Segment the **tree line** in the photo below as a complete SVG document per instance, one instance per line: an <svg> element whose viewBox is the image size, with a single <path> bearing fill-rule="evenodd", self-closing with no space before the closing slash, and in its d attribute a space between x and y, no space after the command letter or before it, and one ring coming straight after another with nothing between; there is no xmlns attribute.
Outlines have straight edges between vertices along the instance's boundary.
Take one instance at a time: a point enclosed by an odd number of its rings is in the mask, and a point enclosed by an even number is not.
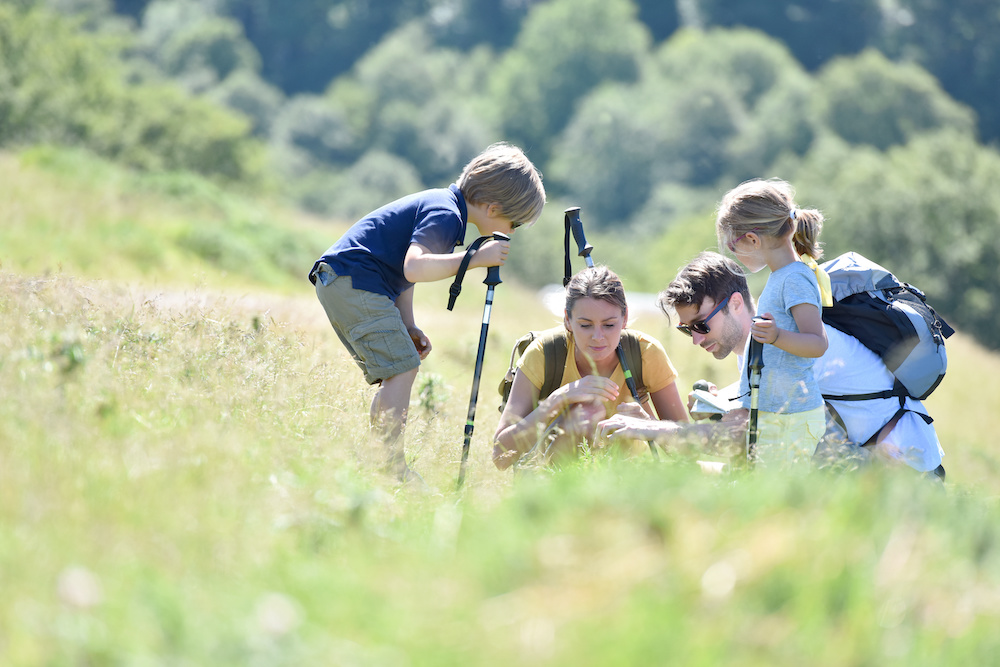
<svg viewBox="0 0 1000 667"><path fill-rule="evenodd" d="M695 215L704 217L724 190L751 176L780 176L798 185L801 202L822 208L830 221L823 236L831 253L854 248L905 274L956 324L992 347L1000 347L1000 333L993 330L1000 202L994 193L1000 158L989 144L1000 135L1000 106L994 84L1000 75L1000 10L978 0L845 0L809 3L725 0L525 0L501 3L484 0L304 0L293 3L253 0L13 0L0 7L0 146L48 142L77 144L139 168L187 170L278 192L321 214L353 219L395 195L450 182L467 159L493 140L504 139L521 145L542 169L552 202L582 205L591 224L642 244Z"/></svg>

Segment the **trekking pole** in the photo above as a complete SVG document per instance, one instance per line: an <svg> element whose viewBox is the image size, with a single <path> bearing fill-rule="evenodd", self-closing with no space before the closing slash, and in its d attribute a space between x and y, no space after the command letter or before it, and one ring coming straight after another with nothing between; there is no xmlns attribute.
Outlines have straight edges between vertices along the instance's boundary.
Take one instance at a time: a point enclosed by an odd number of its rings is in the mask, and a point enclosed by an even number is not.
<svg viewBox="0 0 1000 667"><path fill-rule="evenodd" d="M565 225L572 233L573 237L577 244L579 256L583 256L588 268L592 268L594 263L591 257L593 246L587 242L580 216L580 207L572 207L565 210ZM642 403L635 380L628 365L622 345L619 343L616 352L628 388L633 398L638 404ZM569 256L569 237L568 233L565 237L565 247L566 269L564 277L564 286L569 283L571 270ZM652 456L659 461L659 455L653 441L648 442Z"/></svg>
<svg viewBox="0 0 1000 667"><path fill-rule="evenodd" d="M571 231L572 235L578 246L578 255L584 257L587 268L593 268L594 262L590 255L593 247L586 239L580 214L580 207L573 207L565 209L565 224L567 232ZM571 277L572 271L570 259L569 233L565 237L565 268L563 286L567 285Z"/></svg>
<svg viewBox="0 0 1000 667"><path fill-rule="evenodd" d="M488 330L494 296L495 286L501 283L500 266L492 266L487 268L487 275L483 282L487 287L480 337L476 360L467 420L464 430L464 439L457 488L461 489L464 483L465 473L474 427L474 422L485 353ZM509 240L510 236L497 232L492 235L495 240Z"/></svg>
<svg viewBox="0 0 1000 667"><path fill-rule="evenodd" d="M763 365L763 343L751 338L748 354L747 366L749 373L750 401L750 413L746 441L746 457L748 467L752 468L756 460L756 448L758 437L758 409L759 391Z"/></svg>

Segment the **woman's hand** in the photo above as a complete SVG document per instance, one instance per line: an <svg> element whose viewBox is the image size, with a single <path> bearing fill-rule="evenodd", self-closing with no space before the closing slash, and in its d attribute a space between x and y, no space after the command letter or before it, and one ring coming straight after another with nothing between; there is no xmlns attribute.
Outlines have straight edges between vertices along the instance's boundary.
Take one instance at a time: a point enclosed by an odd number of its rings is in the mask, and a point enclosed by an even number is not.
<svg viewBox="0 0 1000 667"><path fill-rule="evenodd" d="M563 407L568 407L577 403L588 403L608 401L613 402L618 398L620 387L608 378L596 375L588 375L579 380L563 386L553 392L552 396L558 399Z"/></svg>

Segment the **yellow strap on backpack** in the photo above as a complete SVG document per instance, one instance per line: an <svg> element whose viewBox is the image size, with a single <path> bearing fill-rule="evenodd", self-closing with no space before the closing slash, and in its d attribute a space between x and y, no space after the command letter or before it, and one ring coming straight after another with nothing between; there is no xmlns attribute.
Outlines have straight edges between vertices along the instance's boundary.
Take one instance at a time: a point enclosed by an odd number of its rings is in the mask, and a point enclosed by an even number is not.
<svg viewBox="0 0 1000 667"><path fill-rule="evenodd" d="M800 258L802 262L806 264L815 273L819 287L821 298L822 307L832 307L833 303L831 282L828 274L820 268L814 258L804 253Z"/></svg>

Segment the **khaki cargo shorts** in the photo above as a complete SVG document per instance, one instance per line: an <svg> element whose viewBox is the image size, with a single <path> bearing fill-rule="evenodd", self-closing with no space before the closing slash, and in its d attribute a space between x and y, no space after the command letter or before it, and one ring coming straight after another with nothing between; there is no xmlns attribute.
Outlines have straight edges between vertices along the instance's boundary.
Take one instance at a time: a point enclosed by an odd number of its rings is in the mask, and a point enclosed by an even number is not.
<svg viewBox="0 0 1000 667"><path fill-rule="evenodd" d="M366 381L372 385L418 367L420 363L420 357L395 305L387 296L353 288L351 276L338 276L328 265L320 263L316 271L316 293L336 333L364 374Z"/></svg>

